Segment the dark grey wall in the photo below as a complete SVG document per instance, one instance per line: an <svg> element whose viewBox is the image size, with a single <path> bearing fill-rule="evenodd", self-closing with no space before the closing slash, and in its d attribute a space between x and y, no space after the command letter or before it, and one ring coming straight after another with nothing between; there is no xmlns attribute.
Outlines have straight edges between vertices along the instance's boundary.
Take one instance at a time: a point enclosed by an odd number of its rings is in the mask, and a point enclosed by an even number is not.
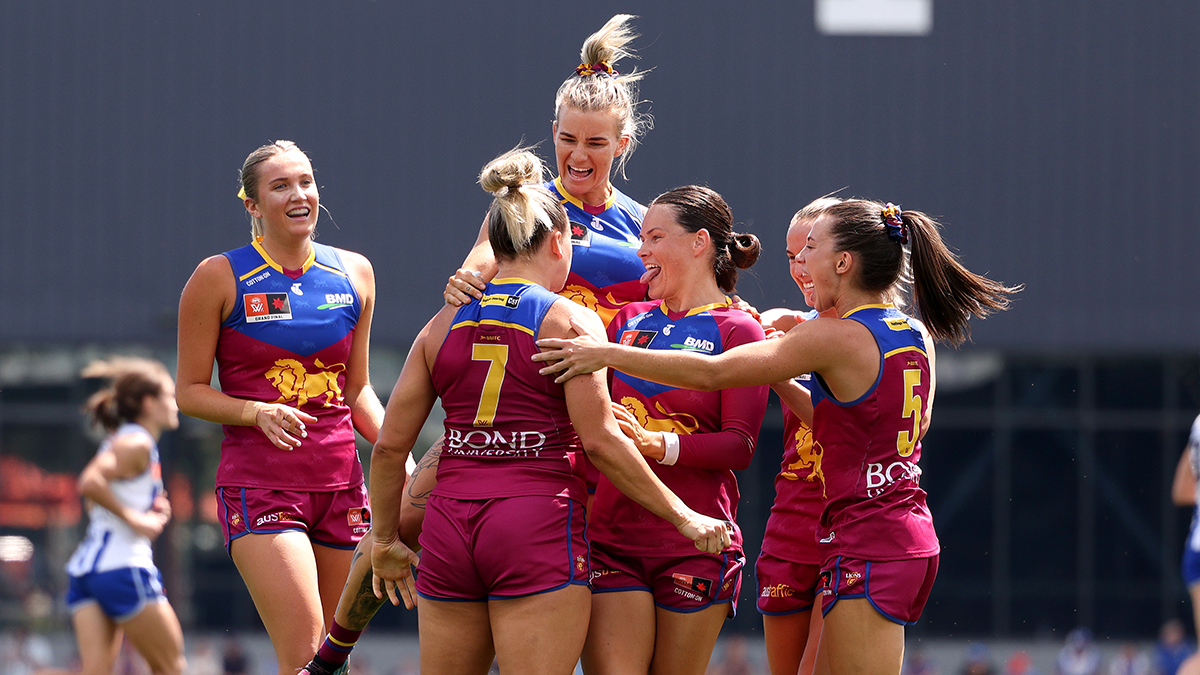
<svg viewBox="0 0 1200 675"><path fill-rule="evenodd" d="M839 189L934 213L970 268L1028 286L1011 312L975 326L977 344L1019 350L1195 350L1200 329L1196 200L1200 179L1200 50L1194 38L1200 4L1174 1L1018 0L994 3L935 1L934 33L926 38L821 37L814 32L812 3L645 2L561 12L561 3L391 2L89 2L0 2L0 285L4 295L0 342L173 341L177 294L200 258L246 243L249 226L234 194L240 162L251 149L273 138L295 139L313 158L331 219L321 220L321 241L366 253L374 261L380 291L375 340L403 345L440 303L440 288L468 249L488 200L472 181L483 162L520 141L548 137L554 89L576 64L579 44L616 10L638 13L640 66L655 68L643 85L658 124L631 162L627 192L644 202L677 183L704 182L725 194L739 219L766 241L767 254L739 290L760 307L800 301L783 265L783 234L789 215L813 197Z"/></svg>

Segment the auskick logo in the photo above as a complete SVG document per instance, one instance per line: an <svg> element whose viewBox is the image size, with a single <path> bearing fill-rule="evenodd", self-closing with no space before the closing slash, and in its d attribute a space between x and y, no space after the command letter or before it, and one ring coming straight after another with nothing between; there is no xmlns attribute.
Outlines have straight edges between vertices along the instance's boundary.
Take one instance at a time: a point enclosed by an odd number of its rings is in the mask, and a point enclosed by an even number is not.
<svg viewBox="0 0 1200 675"><path fill-rule="evenodd" d="M292 319L290 301L287 293L258 293L244 295L244 305L247 323Z"/></svg>
<svg viewBox="0 0 1200 675"><path fill-rule="evenodd" d="M648 348L656 335L658 331L649 331L629 330L623 332L620 339L620 344L622 345L635 347Z"/></svg>
<svg viewBox="0 0 1200 675"><path fill-rule="evenodd" d="M335 293L331 294L325 294L325 303L318 306L317 310L324 310L352 306L353 302L353 295L349 293Z"/></svg>

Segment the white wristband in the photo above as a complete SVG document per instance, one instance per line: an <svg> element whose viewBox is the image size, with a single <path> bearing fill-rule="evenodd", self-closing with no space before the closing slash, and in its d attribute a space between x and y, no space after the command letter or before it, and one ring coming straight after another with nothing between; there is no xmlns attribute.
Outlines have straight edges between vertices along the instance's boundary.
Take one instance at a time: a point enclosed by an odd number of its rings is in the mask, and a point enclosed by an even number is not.
<svg viewBox="0 0 1200 675"><path fill-rule="evenodd" d="M663 459L657 462L663 465L673 465L678 461L680 450L680 441L677 433L663 431L662 434L665 446L665 454Z"/></svg>

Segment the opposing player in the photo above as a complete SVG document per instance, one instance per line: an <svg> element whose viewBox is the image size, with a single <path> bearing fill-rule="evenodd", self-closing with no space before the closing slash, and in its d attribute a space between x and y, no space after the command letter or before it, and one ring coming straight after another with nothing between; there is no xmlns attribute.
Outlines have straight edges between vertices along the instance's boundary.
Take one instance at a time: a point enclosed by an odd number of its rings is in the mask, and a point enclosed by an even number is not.
<svg viewBox="0 0 1200 675"><path fill-rule="evenodd" d="M969 334L968 318L1007 307L1007 296L1018 290L968 272L942 242L936 223L923 214L867 200L849 200L825 209L813 225L799 259L803 272L812 279L814 306L820 312L833 310L839 318L820 318L797 325L782 338L745 345L708 358L677 351L642 350L601 342L593 337L538 340L546 351L534 356L536 361L558 361L542 369L560 381L607 366L628 374L676 386L710 390L775 382L813 372L813 437L820 448L828 498L819 525L820 542L826 544L821 571L824 621L823 638L831 672L900 673L905 625L918 619L936 574L939 546L919 482L920 435L929 397L930 368L921 331L888 301L896 291L907 264L912 269L914 301L932 337L961 343Z"/></svg>
<svg viewBox="0 0 1200 675"><path fill-rule="evenodd" d="M668 387L616 372L610 385L619 423L665 484L698 511L731 524L733 547L718 554L697 553L691 544L601 476L590 516L589 532L592 543L592 618L582 662L588 675L635 672L704 674L722 624L735 611L744 560L740 528L736 525L738 486L733 471L747 468L752 458L766 406L767 386L704 392ZM609 326L609 340L641 349L693 351L713 355L735 346L764 339L763 329L750 314L730 306L738 269L752 266L761 248L755 235L734 233L732 212L719 194L705 187L685 186L664 193L653 201L642 225L640 254L651 301L632 303L620 310Z"/></svg>
<svg viewBox="0 0 1200 675"><path fill-rule="evenodd" d="M378 522L397 522L405 475L404 464L431 407L439 397L446 412L445 445L420 537L423 553L415 589L421 596L419 633L422 673L486 673L495 654L504 673L572 673L585 641L590 605L584 507L583 452L622 491L670 524L697 549L714 554L731 546L731 535L723 522L696 513L660 483L618 428L602 372L559 385L540 375L531 360L537 336L570 336L572 319L599 332L602 325L596 314L553 294L567 282L572 256L568 219L555 198L540 185L541 163L529 152L513 151L485 166L479 182L496 197L488 215L489 240L498 261L498 273L482 298L457 309L446 305L419 333L389 402L384 425L372 456L371 499ZM375 578L395 601L398 595L412 605L411 566L416 558L390 527L373 529L372 561Z"/></svg>
<svg viewBox="0 0 1200 675"><path fill-rule="evenodd" d="M375 295L373 268L364 256L313 242L320 203L310 159L290 141L277 141L253 151L242 166L240 196L252 219L253 242L246 246L202 261L183 290L179 314L179 404L185 414L225 425L216 485L227 548L247 586L275 648L279 675L294 675L317 650L349 570L354 547L369 527L370 517L353 431L374 442L384 411L368 380L368 345ZM217 363L220 391L210 384L213 360Z"/></svg>
<svg viewBox="0 0 1200 675"><path fill-rule="evenodd" d="M644 74L636 71L620 73L615 69L620 61L631 55L630 42L635 38L628 15L616 15L583 42L581 62L558 88L554 103L555 117L551 128L559 177L544 184L568 212L573 253L571 273L562 295L598 313L607 324L623 305L646 299L646 285L639 280L645 270L638 257L638 237L645 208L612 186L611 174L622 170L650 124L649 116L639 111L637 84ZM370 593L369 536L355 554L355 563L335 614L330 634L308 671L320 675L342 666L350 650L344 645L353 644L383 602ZM471 252L445 288L444 299L455 308L481 296L487 283L495 276L497 267L485 219ZM435 484L436 466L443 447L439 442L424 454L413 473L399 527L407 544L414 547L421 527L425 500Z"/></svg>
<svg viewBox="0 0 1200 675"><path fill-rule="evenodd" d="M67 599L78 642L84 675L112 673L124 633L156 675L179 675L185 668L182 631L176 615L163 592L161 576L152 559L152 543L170 519L170 506L164 493L157 442L164 431L179 427L174 384L163 364L131 357L92 362L83 372L84 378L104 378L111 383L91 397L84 408L93 423L110 433L79 477L79 490L86 499L89 522L86 536L69 560L66 568L70 579Z"/></svg>
<svg viewBox="0 0 1200 675"><path fill-rule="evenodd" d="M1178 463L1173 483L1172 492L1173 502L1179 506L1194 506L1188 538L1185 542L1182 563L1182 574L1192 601L1193 612L1200 627L1200 508L1195 507L1198 503L1197 496L1200 491L1200 443L1200 415L1192 425L1187 444ZM1192 656L1181 665L1179 671L1185 675L1200 675L1200 656Z"/></svg>

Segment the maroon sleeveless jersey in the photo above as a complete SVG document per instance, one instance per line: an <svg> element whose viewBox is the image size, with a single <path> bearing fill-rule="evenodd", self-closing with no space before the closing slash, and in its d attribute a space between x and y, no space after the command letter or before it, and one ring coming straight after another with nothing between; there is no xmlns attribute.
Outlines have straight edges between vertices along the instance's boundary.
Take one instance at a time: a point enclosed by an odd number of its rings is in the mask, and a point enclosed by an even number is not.
<svg viewBox="0 0 1200 675"><path fill-rule="evenodd" d="M843 319L857 321L872 331L882 359L875 383L857 400L845 402L835 400L818 373L813 376L814 438L819 447L828 499L818 528L826 559L838 555L872 561L892 561L933 556L940 551L925 493L919 485L921 445L918 439L922 417L926 414L930 382L930 369L921 332L891 305L868 305L849 312Z"/></svg>
<svg viewBox="0 0 1200 675"><path fill-rule="evenodd" d="M481 301L476 299L459 309L435 360L431 379L446 412L444 448L439 464L437 485L432 494L458 499L483 499L518 496L563 496L586 503L582 446L570 421L563 386L537 372L542 365L530 359L539 350L535 343L538 330L551 305L562 298L538 285L519 279L497 279L488 284Z"/></svg>

